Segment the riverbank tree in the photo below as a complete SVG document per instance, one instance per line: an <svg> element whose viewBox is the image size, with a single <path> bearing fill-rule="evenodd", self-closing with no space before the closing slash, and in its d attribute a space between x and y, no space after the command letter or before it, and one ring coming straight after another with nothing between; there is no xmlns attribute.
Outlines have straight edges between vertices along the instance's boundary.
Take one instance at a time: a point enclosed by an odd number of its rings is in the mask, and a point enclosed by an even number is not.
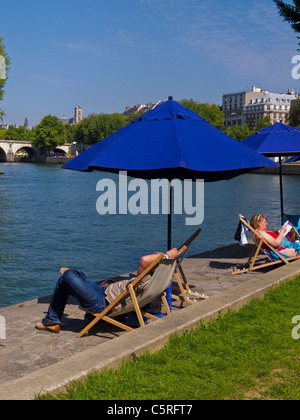
<svg viewBox="0 0 300 420"><path fill-rule="evenodd" d="M184 99L179 102L180 104L193 111L205 119L211 124L217 128L222 130L224 126L224 114L219 105L207 103L201 103L196 101L192 99Z"/></svg>
<svg viewBox="0 0 300 420"><path fill-rule="evenodd" d="M128 121L127 117L122 114L116 113L111 114L91 114L85 118L79 123L75 132L74 139L77 143L81 143L89 145L95 144L127 125Z"/></svg>
<svg viewBox="0 0 300 420"><path fill-rule="evenodd" d="M299 100L295 100L297 101L294 101L292 106L290 112L287 122L287 124L293 127L295 127L299 126L300 122L300 102Z"/></svg>
<svg viewBox="0 0 300 420"><path fill-rule="evenodd" d="M226 134L235 139L239 141L241 141L254 134L254 131L251 131L246 123L245 125L241 127L237 125L228 127L225 131Z"/></svg>
<svg viewBox="0 0 300 420"><path fill-rule="evenodd" d="M284 20L290 23L292 28L296 34L298 34L297 38L300 39L300 0L293 0L292 3L294 4L290 4L283 2L285 1L277 0L273 0L277 7L280 15L284 18ZM299 48L298 51L300 50Z"/></svg>
<svg viewBox="0 0 300 420"><path fill-rule="evenodd" d="M4 89L8 76L9 67L11 62L11 61L7 54L5 45L3 43L3 39L4 38L0 37L0 101L2 100L5 92ZM5 115L4 111L0 108L0 121L2 120Z"/></svg>
<svg viewBox="0 0 300 420"><path fill-rule="evenodd" d="M3 130L3 136L2 138L6 140L15 140L28 141L32 141L32 139L34 135L34 131L32 130L26 130L24 126L21 126L17 128L11 125L7 130Z"/></svg>
<svg viewBox="0 0 300 420"><path fill-rule="evenodd" d="M50 155L50 150L56 147L65 143L66 135L65 129L64 125L60 122L56 116L46 115L37 126L33 137L31 141L36 147L40 148L45 155Z"/></svg>
<svg viewBox="0 0 300 420"><path fill-rule="evenodd" d="M237 125L229 127L225 130L225 133L235 139L239 141L241 141L252 135L259 130L260 130L271 125L270 119L271 118L267 116L257 121L257 122L254 129L250 130L247 124L246 124L242 126L241 127Z"/></svg>

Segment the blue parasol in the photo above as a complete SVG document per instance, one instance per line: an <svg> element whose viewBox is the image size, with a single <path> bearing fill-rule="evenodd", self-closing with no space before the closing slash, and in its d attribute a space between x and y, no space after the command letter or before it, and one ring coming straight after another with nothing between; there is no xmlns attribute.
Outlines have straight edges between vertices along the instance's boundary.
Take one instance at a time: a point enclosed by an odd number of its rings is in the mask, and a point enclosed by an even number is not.
<svg viewBox="0 0 300 420"><path fill-rule="evenodd" d="M209 182L229 179L259 168L278 165L220 131L194 112L181 105L169 97L169 99L154 109L137 118L131 123L93 146L63 166L63 168L81 171L91 171L96 170L117 173L121 171L127 171L128 176L146 179L166 178L170 180L175 179L199 179ZM168 249L171 249L171 211L168 217Z"/></svg>
<svg viewBox="0 0 300 420"><path fill-rule="evenodd" d="M203 179L209 181L227 180L242 174L259 168L278 165L255 152L227 135L210 124L197 114L170 99L136 119L131 123L105 139L99 142L63 166L64 169L70 169L82 171L90 171L97 170L117 173L121 170L127 171L128 176L139 177L145 179L164 178L175 179Z"/></svg>
<svg viewBox="0 0 300 420"><path fill-rule="evenodd" d="M282 157L287 156L295 156L300 154L300 130L296 128L286 125L280 122L278 122L273 125L262 129L258 131L253 135L242 141L242 144L267 157L279 157L280 189L281 213L281 218L283 222L284 205L283 204L283 193L282 170Z"/></svg>

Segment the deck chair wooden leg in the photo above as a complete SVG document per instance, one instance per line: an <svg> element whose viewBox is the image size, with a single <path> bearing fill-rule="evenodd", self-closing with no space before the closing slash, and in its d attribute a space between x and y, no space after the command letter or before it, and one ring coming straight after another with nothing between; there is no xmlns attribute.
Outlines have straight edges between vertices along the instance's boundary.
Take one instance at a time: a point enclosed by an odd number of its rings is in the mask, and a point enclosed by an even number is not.
<svg viewBox="0 0 300 420"><path fill-rule="evenodd" d="M161 319L152 314L146 312L142 312L142 315L154 321L157 320Z"/></svg>
<svg viewBox="0 0 300 420"><path fill-rule="evenodd" d="M257 257L260 251L262 245L262 241L260 241L259 245L258 245L254 256L249 268L249 270L250 272L253 268Z"/></svg>
<svg viewBox="0 0 300 420"><path fill-rule="evenodd" d="M89 312L90 313L95 316L95 319L90 322L77 336L77 338L81 338L83 335L87 334L92 327L101 320L105 321L114 325L122 329L131 332L129 331L133 331L133 328L130 327L122 323L121 323L114 319L106 316L105 315L100 317L101 316L96 316L96 314Z"/></svg>
<svg viewBox="0 0 300 420"><path fill-rule="evenodd" d="M198 303L195 301L190 299L187 295L190 291L191 291L188 283L182 268L183 267L179 266L179 270L185 287L183 287L183 285L177 271L174 272L174 276L177 282L178 286L177 290L181 293L182 296L172 295L173 300L178 300L189 304L193 304Z"/></svg>
<svg viewBox="0 0 300 420"><path fill-rule="evenodd" d="M186 291L188 292L190 291L190 287L187 280L183 270L180 264L178 267L178 271L179 269ZM174 275L176 278L180 291L182 290L181 285L182 287L182 283L178 274L177 270L175 270Z"/></svg>
<svg viewBox="0 0 300 420"><path fill-rule="evenodd" d="M180 264L179 267L178 267L182 278L187 292L190 290L190 287L187 280L182 267Z"/></svg>
<svg viewBox="0 0 300 420"><path fill-rule="evenodd" d="M142 327L145 325L142 314L137 301L135 292L134 291L133 286L130 284L128 287L132 300L135 310L137 316L141 327Z"/></svg>
<svg viewBox="0 0 300 420"><path fill-rule="evenodd" d="M179 269L181 276L182 279L187 293L191 292L191 290L186 277L185 274L181 265L179 265Z"/></svg>
<svg viewBox="0 0 300 420"><path fill-rule="evenodd" d="M192 298L188 297L186 293L190 293L195 295L198 294L199 296L199 293L195 292L195 293L191 291L191 289L189 285L186 277L182 267L183 266L179 265L179 270L185 286L186 291L185 296L186 294L187 301L188 303L193 304L198 303L195 301L190 299Z"/></svg>
<svg viewBox="0 0 300 420"><path fill-rule="evenodd" d="M175 269L174 276L177 283L179 287L174 287L175 290L179 291L182 296L179 296L172 294L172 299L178 300L182 302L191 303L196 303L189 299L187 295L190 291L190 288L188 283L181 265L183 260L188 252L193 242L197 238L201 231L201 229L199 229L178 249L180 255L180 259L177 259L177 268Z"/></svg>
<svg viewBox="0 0 300 420"><path fill-rule="evenodd" d="M133 328L129 327L129 326L124 324L120 322L115 319L104 316L102 319L107 322L124 330L129 332L133 331Z"/></svg>
<svg viewBox="0 0 300 420"><path fill-rule="evenodd" d="M250 263L254 255L257 248L257 245L254 245L251 252L250 257L249 255L248 263Z"/></svg>
<svg viewBox="0 0 300 420"><path fill-rule="evenodd" d="M96 323L100 321L101 317L98 316L98 318L96 315L95 319L90 322L77 336L77 338L80 338L88 332Z"/></svg>
<svg viewBox="0 0 300 420"><path fill-rule="evenodd" d="M171 312L167 301L166 294L167 293L163 293L161 296L165 309L167 313L167 315L171 315Z"/></svg>
<svg viewBox="0 0 300 420"><path fill-rule="evenodd" d="M182 295L182 298L178 297L180 296L172 295L173 300L174 299L183 301L181 300L184 300L186 303L187 301L186 291L185 291L179 276L176 270L174 273L174 276L178 285L179 290Z"/></svg>

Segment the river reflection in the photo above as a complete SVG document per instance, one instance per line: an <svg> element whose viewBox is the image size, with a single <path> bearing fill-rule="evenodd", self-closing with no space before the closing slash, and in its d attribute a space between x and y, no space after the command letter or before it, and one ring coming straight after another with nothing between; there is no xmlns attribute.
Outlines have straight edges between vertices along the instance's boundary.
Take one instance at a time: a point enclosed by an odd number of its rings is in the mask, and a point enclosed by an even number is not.
<svg viewBox="0 0 300 420"><path fill-rule="evenodd" d="M139 256L158 250L165 250L167 239L167 215L114 215L100 216L96 210L96 201L100 194L96 190L96 184L101 177L117 179L116 175L103 174L99 172L87 173L63 170L57 165L6 163L0 165L5 174L0 176L0 307L32 299L52 293L61 266L68 266L78 268L86 272L91 282L136 269ZM227 181L205 184L205 216L201 234L192 248L192 252L196 253L232 243L240 212L250 219L252 213L259 212L268 215L270 228L279 228L280 213L279 184L279 176L249 174ZM300 207L298 199L300 187L300 178L296 176L284 176L285 212L300 213ZM185 215L180 216L176 215L173 219L173 246L179 246L197 227L185 225Z"/></svg>

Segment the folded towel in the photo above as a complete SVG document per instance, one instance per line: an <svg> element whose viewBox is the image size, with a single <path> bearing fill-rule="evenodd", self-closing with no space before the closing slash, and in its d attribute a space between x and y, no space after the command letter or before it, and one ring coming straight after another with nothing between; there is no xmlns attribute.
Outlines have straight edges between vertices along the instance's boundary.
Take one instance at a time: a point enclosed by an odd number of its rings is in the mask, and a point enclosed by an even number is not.
<svg viewBox="0 0 300 420"><path fill-rule="evenodd" d="M248 244L248 239L247 241L246 233L248 230L246 226L240 221L238 225L237 229L234 236L234 239L239 242L241 246L244 246Z"/></svg>

